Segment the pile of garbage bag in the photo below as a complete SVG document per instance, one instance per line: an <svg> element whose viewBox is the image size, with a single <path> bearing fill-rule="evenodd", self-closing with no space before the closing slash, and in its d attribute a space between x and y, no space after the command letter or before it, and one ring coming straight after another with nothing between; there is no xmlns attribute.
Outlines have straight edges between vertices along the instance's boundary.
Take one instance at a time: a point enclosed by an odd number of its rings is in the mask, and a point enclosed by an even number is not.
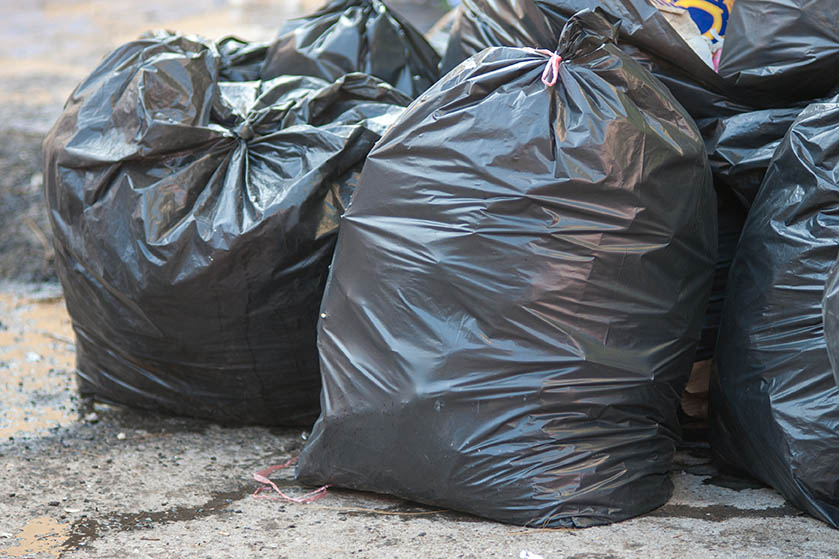
<svg viewBox="0 0 839 559"><path fill-rule="evenodd" d="M800 509L839 527L839 225L834 207L839 199L839 5L833 0L598 0L463 0L428 33L429 40L380 0L334 0L311 15L288 22L268 44L156 33L118 48L76 89L44 145L45 185L59 272L75 332L80 390L101 400L228 423L310 425L318 418L296 469L299 480L385 493L526 526L588 526L626 519L652 510L669 499L671 462L686 415L700 424L720 462L772 485Z"/></svg>
<svg viewBox="0 0 839 559"><path fill-rule="evenodd" d="M76 335L77 365L81 393L106 401L231 423L308 424L317 416L320 385L315 336L317 313L341 214L348 203L366 155L385 128L410 100L390 85L364 74L348 74L333 82L302 76L284 76L265 81L219 81L226 58L215 44L165 32L127 44L112 54L76 89L44 144L46 197L55 238L57 268Z"/></svg>

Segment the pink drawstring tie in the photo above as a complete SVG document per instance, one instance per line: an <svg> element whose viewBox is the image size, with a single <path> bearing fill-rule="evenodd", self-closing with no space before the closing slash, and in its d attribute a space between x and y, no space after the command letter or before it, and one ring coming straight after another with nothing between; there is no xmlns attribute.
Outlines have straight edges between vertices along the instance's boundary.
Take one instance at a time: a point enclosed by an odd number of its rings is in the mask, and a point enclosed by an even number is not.
<svg viewBox="0 0 839 559"><path fill-rule="evenodd" d="M546 66L545 67L541 77L543 84L547 87L553 87L557 82L559 78L559 65L563 58L555 52L544 49L536 49L537 52L544 54L550 57Z"/></svg>
<svg viewBox="0 0 839 559"><path fill-rule="evenodd" d="M331 486L327 485L323 486L301 497L291 497L282 492L276 484L268 478L271 473L288 467L296 462L297 458L296 456L283 464L269 467L253 474L254 480L262 484L253 494L254 497L259 498L286 501L301 504L307 504L317 500L325 496L327 489ZM260 495L264 491L270 491L272 488L280 497L269 495Z"/></svg>

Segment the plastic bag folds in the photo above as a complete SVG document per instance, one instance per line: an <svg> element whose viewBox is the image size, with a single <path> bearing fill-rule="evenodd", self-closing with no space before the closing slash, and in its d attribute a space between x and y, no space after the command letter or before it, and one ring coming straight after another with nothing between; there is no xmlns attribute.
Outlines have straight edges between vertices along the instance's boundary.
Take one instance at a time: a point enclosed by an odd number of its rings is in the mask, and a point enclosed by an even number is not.
<svg viewBox="0 0 839 559"><path fill-rule="evenodd" d="M271 44L261 70L261 78L268 79L281 75L297 74L315 76L332 81L347 73L362 72L382 79L413 98L417 96L435 82L439 76L438 70L439 56L420 33L391 10L380 0L334 0L312 15L288 21L281 30L276 40Z"/></svg>
<svg viewBox="0 0 839 559"><path fill-rule="evenodd" d="M839 59L839 3L834 0L736 0L729 19L727 33L719 64L719 72L722 77L739 87L747 89L763 99L763 103L788 103L792 101L810 100L827 95L838 84Z"/></svg>
<svg viewBox="0 0 839 559"><path fill-rule="evenodd" d="M702 139L688 115L657 80L613 44L613 26L594 12L582 12L565 27L557 54L518 48L491 48L462 63L412 104L371 152L342 227L320 314L318 338L323 380L322 413L299 460L297 475L303 481L392 494L509 523L532 526L590 526L629 518L663 505L672 490L669 474L678 428L678 402L690 371L712 278L716 247L716 202Z"/></svg>
<svg viewBox="0 0 839 559"><path fill-rule="evenodd" d="M839 394L826 340L836 336L834 322L823 314L832 306L822 298L833 293L829 279L839 256L839 217L836 210L839 199L839 97L810 105L798 116L775 154L747 218L732 266L717 348L718 373L711 378L711 434L714 451L724 462L745 470L778 490L798 507L836 527L839 523Z"/></svg>
<svg viewBox="0 0 839 559"><path fill-rule="evenodd" d="M44 144L46 197L55 239L57 267L77 340L77 366L81 393L107 401L228 423L309 424L317 415L320 384L315 331L318 309L337 233L338 221L356 183L361 164L380 135L410 100L391 86L363 74L350 74L333 83L310 77L286 76L267 81L219 81L220 74L235 75L235 64L216 45L194 38L161 33L117 48L74 92Z"/></svg>

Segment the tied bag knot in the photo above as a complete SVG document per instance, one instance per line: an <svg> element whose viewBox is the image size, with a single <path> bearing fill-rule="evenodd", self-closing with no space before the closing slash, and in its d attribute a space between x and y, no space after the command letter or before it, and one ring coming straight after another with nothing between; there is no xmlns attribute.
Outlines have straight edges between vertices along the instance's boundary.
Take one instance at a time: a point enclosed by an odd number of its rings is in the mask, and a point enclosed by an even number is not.
<svg viewBox="0 0 839 559"><path fill-rule="evenodd" d="M544 83L546 87L553 87L557 82L559 78L559 65L563 58L555 52L550 51L546 49L536 49L537 52L549 56L549 59L545 67L541 77L542 82Z"/></svg>

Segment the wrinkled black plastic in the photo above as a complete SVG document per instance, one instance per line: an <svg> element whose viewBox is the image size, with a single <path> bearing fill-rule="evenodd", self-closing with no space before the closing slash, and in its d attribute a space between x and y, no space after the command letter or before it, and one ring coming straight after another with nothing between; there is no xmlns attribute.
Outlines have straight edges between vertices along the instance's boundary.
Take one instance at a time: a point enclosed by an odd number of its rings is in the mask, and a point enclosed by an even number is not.
<svg viewBox="0 0 839 559"><path fill-rule="evenodd" d="M717 181L731 189L743 207L749 209L762 182L770 161L788 129L806 105L787 108L781 108L751 111L716 118L700 119L698 124L706 141L706 147L714 176Z"/></svg>
<svg viewBox="0 0 839 559"><path fill-rule="evenodd" d="M749 130L740 131L743 138L730 139L724 135L727 120L751 109L731 99L733 94L717 75L701 61L655 7L644 0L606 0L597 3L599 12L612 22L620 22L620 47L663 82L694 118L703 118L703 133L711 136L706 147L719 149L719 153L710 151L713 171L728 171L726 157L734 157L739 154L730 152L741 148L738 143L756 142L756 138L748 136ZM553 50L559 32L573 14L589 5L586 0L465 0L460 5L442 67L452 67L465 58L489 46L533 46ZM728 270L743 219L741 209L724 206L720 201L720 249L713 289L701 341L697 349L697 360L707 359L713 355ZM751 191L747 181L754 176L741 177L741 166L729 172L719 184L720 190ZM782 129L773 139L778 143L786 129ZM771 153L763 162L758 184ZM724 192L725 203L731 203L730 197ZM749 164L743 161L742 168Z"/></svg>
<svg viewBox="0 0 839 559"><path fill-rule="evenodd" d="M595 3L599 11L612 23L620 22L620 47L643 65L666 85L677 99L694 118L717 117L747 110L753 103L760 107L761 99L730 87L708 66L701 60L670 25L656 7L646 0L602 0ZM441 66L445 72L467 57L489 46L516 46L554 49L561 30L570 17L580 10L593 7L591 0L462 0L447 51Z"/></svg>
<svg viewBox="0 0 839 559"><path fill-rule="evenodd" d="M702 361L713 358L715 351L722 311L727 291L729 270L735 254L737 245L746 217L747 212L739 203L728 187L715 180L717 199L718 237L718 249L711 292L705 314L700 340L697 346L695 361Z"/></svg>
<svg viewBox="0 0 839 559"><path fill-rule="evenodd" d="M448 72L470 57L489 47L496 46L506 46L555 49L559 37L537 5L531 0L462 0L458 7L449 37L448 45L440 66L443 73Z"/></svg>
<svg viewBox="0 0 839 559"><path fill-rule="evenodd" d="M235 37L227 37L217 42L216 47L220 56L219 80L237 82L259 80L262 67L264 63L268 48L268 44L246 42Z"/></svg>
<svg viewBox="0 0 839 559"><path fill-rule="evenodd" d="M825 339L832 370L838 384L839 382L839 261L837 261L832 270L826 286L822 304L825 336Z"/></svg>
<svg viewBox="0 0 839 559"><path fill-rule="evenodd" d="M351 72L362 72L382 79L413 98L420 94L438 79L439 56L419 32L392 11L380 0L334 0L313 14L287 22L270 48L261 71L261 78L266 79L282 75L303 75L316 76L331 81Z"/></svg>
<svg viewBox="0 0 839 559"><path fill-rule="evenodd" d="M263 82L218 82L218 76L228 60L215 45L192 38L163 34L127 44L114 52L76 89L44 145L46 194L55 240L57 267L76 335L80 392L110 401L230 423L294 424L311 422L317 415L320 384L315 340L317 312L336 236L339 217L353 189L362 162L384 128L408 103L407 97L379 80L356 73L332 83L296 75Z"/></svg>
<svg viewBox="0 0 839 559"><path fill-rule="evenodd" d="M836 0L736 0L727 24L728 28L719 66L719 72L722 77L763 97L767 102L807 100L825 96L839 81L839 4Z"/></svg>
<svg viewBox="0 0 839 559"><path fill-rule="evenodd" d="M748 217L731 270L729 290L724 309L717 348L718 374L712 377L711 410L713 449L724 461L743 469L776 488L797 506L832 525L839 526L839 394L826 347L822 302L825 286L839 254L839 98L807 107L789 130L772 161Z"/></svg>
<svg viewBox="0 0 839 559"><path fill-rule="evenodd" d="M352 202L344 217L318 325L323 387L321 415L299 460L298 479L392 494L516 524L536 526L587 526L625 519L660 506L670 495L669 469L677 435L679 398L691 368L713 273L716 239L715 198L701 137L693 122L663 86L603 35L614 31L605 20L588 11L568 23L559 46L563 58L556 87L548 88L539 80L549 58L531 49L491 48L462 64L414 102L371 152Z"/></svg>
<svg viewBox="0 0 839 559"><path fill-rule="evenodd" d="M699 119L698 124L704 138L718 194L719 248L715 278L703 329L702 338L697 349L697 361L713 357L723 304L727 291L728 272L747 213L760 187L771 159L788 129L806 105L796 107L749 111L717 118Z"/></svg>

